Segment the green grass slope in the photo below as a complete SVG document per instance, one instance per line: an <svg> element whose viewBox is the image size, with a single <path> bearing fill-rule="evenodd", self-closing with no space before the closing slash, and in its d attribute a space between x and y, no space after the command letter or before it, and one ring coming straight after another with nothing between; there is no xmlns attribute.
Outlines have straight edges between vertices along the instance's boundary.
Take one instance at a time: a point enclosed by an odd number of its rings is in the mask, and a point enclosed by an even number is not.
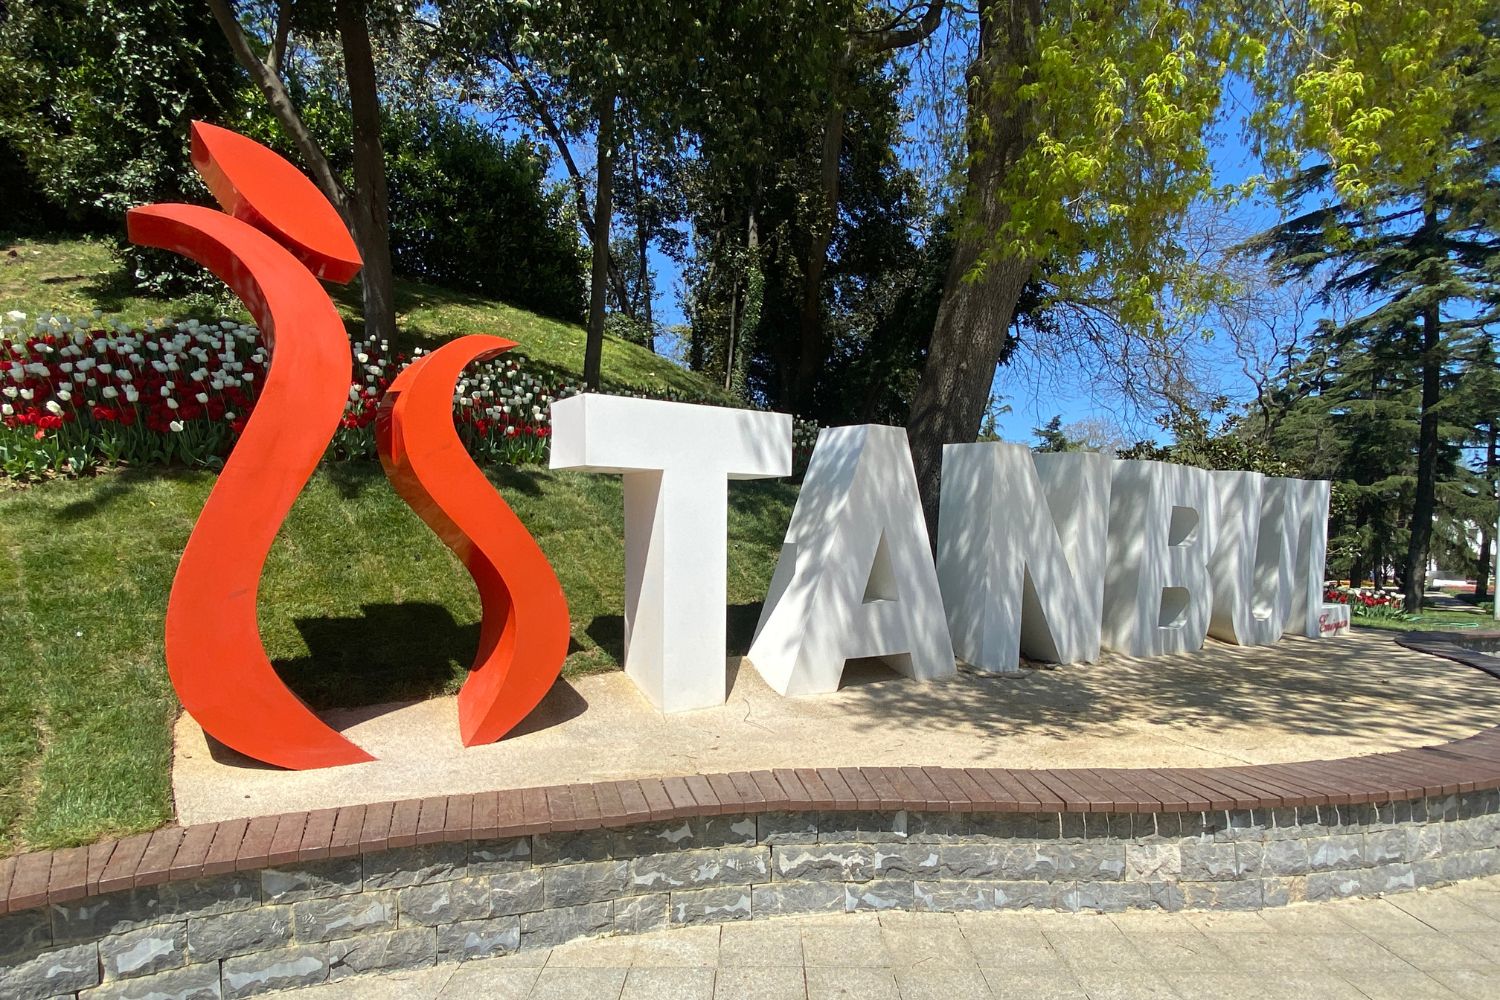
<svg viewBox="0 0 1500 1000"><path fill-rule="evenodd" d="M177 560L213 480L212 473L138 471L0 493L0 855L19 848L57 847L152 828L170 819L170 726L179 708L166 675L162 649L164 612ZM390 488L377 464L332 465L319 472L299 498L270 555L259 598L263 643L287 684L317 709L420 698L457 690L477 646L479 606L475 589L460 564ZM526 469L492 470L496 487L538 540L558 574L569 602L572 633L566 676L619 668L623 640L623 498L618 477ZM728 593L731 649L742 653L748 645L796 493L789 483L759 482L731 486Z"/></svg>
<svg viewBox="0 0 1500 1000"><path fill-rule="evenodd" d="M215 477L207 472L141 470L0 490L0 853L73 845L154 828L172 817L170 781L171 725L180 709L167 678L162 650L164 612L178 558ZM459 563L392 490L376 463L322 467L299 498L272 549L260 590L260 617L265 650L289 686L317 709L420 698L458 690L477 645L479 605L474 587ZM619 668L623 642L623 511L618 477L496 467L491 480L548 554L569 600L572 636L566 676ZM83 240L0 242L0 310L51 311L84 316L96 307L134 322L219 312L218 303L166 302L132 295L105 246ZM405 346L436 343L467 332L489 331L518 340L532 362L575 377L582 350L583 330L489 301L416 284L402 284L399 297ZM746 649L796 495L791 483L733 483L729 524L730 650ZM606 382L715 400L714 387L638 346L610 340L603 355Z"/></svg>
<svg viewBox="0 0 1500 1000"><path fill-rule="evenodd" d="M0 235L0 314L17 309L32 315L47 311L83 318L96 309L137 326L153 320L192 318L249 318L230 297L166 300L139 295L105 242L72 238L13 238ZM480 296L412 281L397 281L398 350L430 347L459 335L486 332L518 341L516 353L532 360L534 370L544 369L569 380L581 377L585 332L581 326L539 316ZM733 405L735 400L714 384L639 345L606 336L601 370L607 387L632 388ZM331 290L352 333L360 333L358 285Z"/></svg>

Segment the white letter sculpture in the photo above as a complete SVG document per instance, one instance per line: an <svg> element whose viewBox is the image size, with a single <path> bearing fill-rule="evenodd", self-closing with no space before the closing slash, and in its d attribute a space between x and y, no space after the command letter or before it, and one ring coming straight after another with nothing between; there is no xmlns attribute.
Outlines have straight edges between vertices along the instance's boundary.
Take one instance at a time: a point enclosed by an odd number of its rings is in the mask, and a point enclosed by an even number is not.
<svg viewBox="0 0 1500 1000"><path fill-rule="evenodd" d="M1286 480L1268 479L1255 472L1211 471L1217 506L1217 535L1209 566L1213 600L1209 633L1222 641L1247 646L1271 645L1282 637L1292 596L1292 545L1293 523L1288 516Z"/></svg>
<svg viewBox="0 0 1500 1000"><path fill-rule="evenodd" d="M899 671L921 681L954 675L955 664L904 428L866 425L821 430L789 527L748 657L767 683L782 695L837 691L846 659L884 656Z"/></svg>
<svg viewBox="0 0 1500 1000"><path fill-rule="evenodd" d="M625 525L625 670L657 708L668 712L716 706L726 701L727 480L777 477L790 475L792 422L790 415L592 394L587 394L552 403L551 468L623 474Z"/></svg>
<svg viewBox="0 0 1500 1000"><path fill-rule="evenodd" d="M1211 480L1206 470L1157 462L1128 460L1114 462L1111 490L1102 638L1105 646L1130 656L1147 657L1199 649L1207 633L1212 598L1208 574L1208 557L1214 535Z"/></svg>
<svg viewBox="0 0 1500 1000"><path fill-rule="evenodd" d="M982 443L944 446L937 568L956 654L979 669L991 672L1017 672L1021 652L1034 659L1064 664L1099 659L1111 462L1099 453L1036 454L1019 444Z"/></svg>
<svg viewBox="0 0 1500 1000"><path fill-rule="evenodd" d="M1267 478L1266 488L1282 492L1290 552L1290 598L1285 623L1285 633L1315 637L1321 637L1320 621L1323 607L1330 483L1325 480L1306 480L1286 478Z"/></svg>

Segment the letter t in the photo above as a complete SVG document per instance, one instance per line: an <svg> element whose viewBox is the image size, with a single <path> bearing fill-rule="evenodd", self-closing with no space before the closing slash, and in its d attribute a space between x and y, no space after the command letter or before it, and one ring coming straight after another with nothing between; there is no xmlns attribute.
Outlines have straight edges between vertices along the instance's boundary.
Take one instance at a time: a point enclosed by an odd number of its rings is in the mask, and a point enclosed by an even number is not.
<svg viewBox="0 0 1500 1000"><path fill-rule="evenodd" d="M623 474L625 527L625 671L659 709L670 712L716 706L726 701L726 601L728 480L779 477L791 474L791 415L585 393L552 404L551 468Z"/></svg>

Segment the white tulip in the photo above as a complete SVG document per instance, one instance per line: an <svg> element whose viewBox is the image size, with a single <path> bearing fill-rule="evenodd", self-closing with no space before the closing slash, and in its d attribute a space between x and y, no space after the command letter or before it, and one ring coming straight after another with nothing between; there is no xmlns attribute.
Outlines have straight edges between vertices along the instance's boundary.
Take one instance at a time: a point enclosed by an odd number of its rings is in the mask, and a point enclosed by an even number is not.
<svg viewBox="0 0 1500 1000"><path fill-rule="evenodd" d="M184 422L175 420L169 423L169 427L172 432L181 432L184 428Z"/></svg>

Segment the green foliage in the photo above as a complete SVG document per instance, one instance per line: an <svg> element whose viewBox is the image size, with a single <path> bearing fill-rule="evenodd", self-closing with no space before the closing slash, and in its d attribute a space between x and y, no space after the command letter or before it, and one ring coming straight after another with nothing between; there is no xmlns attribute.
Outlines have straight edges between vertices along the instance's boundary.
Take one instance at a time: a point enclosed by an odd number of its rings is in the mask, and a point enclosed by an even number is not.
<svg viewBox="0 0 1500 1000"><path fill-rule="evenodd" d="M1384 0L1364 3L1347 0L1311 0L1303 7L1280 6L1259 25L1267 53L1252 79L1261 101L1251 122L1259 147L1278 186L1294 180L1311 159L1331 167L1333 189L1340 200L1357 207L1385 200L1390 192L1482 184L1466 167L1471 151L1500 140L1500 58L1494 0Z"/></svg>
<svg viewBox="0 0 1500 1000"><path fill-rule="evenodd" d="M545 165L524 142L508 143L479 124L436 108L388 113L384 137L393 256L398 272L432 283L500 299L517 307L566 321L580 321L584 304L584 278L577 230L563 221L561 192L544 190Z"/></svg>
<svg viewBox="0 0 1500 1000"><path fill-rule="evenodd" d="M187 125L193 118L224 119L236 105L239 75L207 7L197 0L147 0L125 4L96 0L11 0L0 19L0 135L19 153L34 184L64 213L70 228L121 235L126 208L158 201L200 200L203 190L190 167ZM139 283L181 291L186 271L167 254L128 249L125 256Z"/></svg>
<svg viewBox="0 0 1500 1000"><path fill-rule="evenodd" d="M750 400L829 423L855 421L904 423L933 324L952 245L946 229L920 247L913 233L922 228L927 205L913 173L902 165L893 150L901 137L900 74L869 65L844 86L844 139L839 160L839 209L833 221L827 264L816 291L821 318L815 338L806 339L798 318L810 271L809 247L822 210L819 171L826 96L808 92L783 111L785 129L752 150L734 134L706 135L701 156L689 169L696 255L688 272L693 366L722 380L726 362L734 365L730 380ZM804 369L812 375L807 385L798 384ZM729 330L736 333L731 360Z"/></svg>
<svg viewBox="0 0 1500 1000"><path fill-rule="evenodd" d="M1151 0L1127 4L1104 0L1039 5L1035 23L1013 15L1007 4L981 4L981 17L1001 22L982 84L990 99L972 104L967 125L970 163L996 157L1005 159L995 189L965 191L962 236L986 247L968 280L1005 261L1038 261L1036 276L1054 299L1107 299L1121 323L1159 335L1217 293L1213 278L1196 267L1183 242L1180 223L1192 204L1215 194L1208 149L1227 73L1252 59L1257 50L1232 5ZM986 232L979 220L985 202L1000 204L998 227ZM990 116L992 107L1004 109L1005 119Z"/></svg>

